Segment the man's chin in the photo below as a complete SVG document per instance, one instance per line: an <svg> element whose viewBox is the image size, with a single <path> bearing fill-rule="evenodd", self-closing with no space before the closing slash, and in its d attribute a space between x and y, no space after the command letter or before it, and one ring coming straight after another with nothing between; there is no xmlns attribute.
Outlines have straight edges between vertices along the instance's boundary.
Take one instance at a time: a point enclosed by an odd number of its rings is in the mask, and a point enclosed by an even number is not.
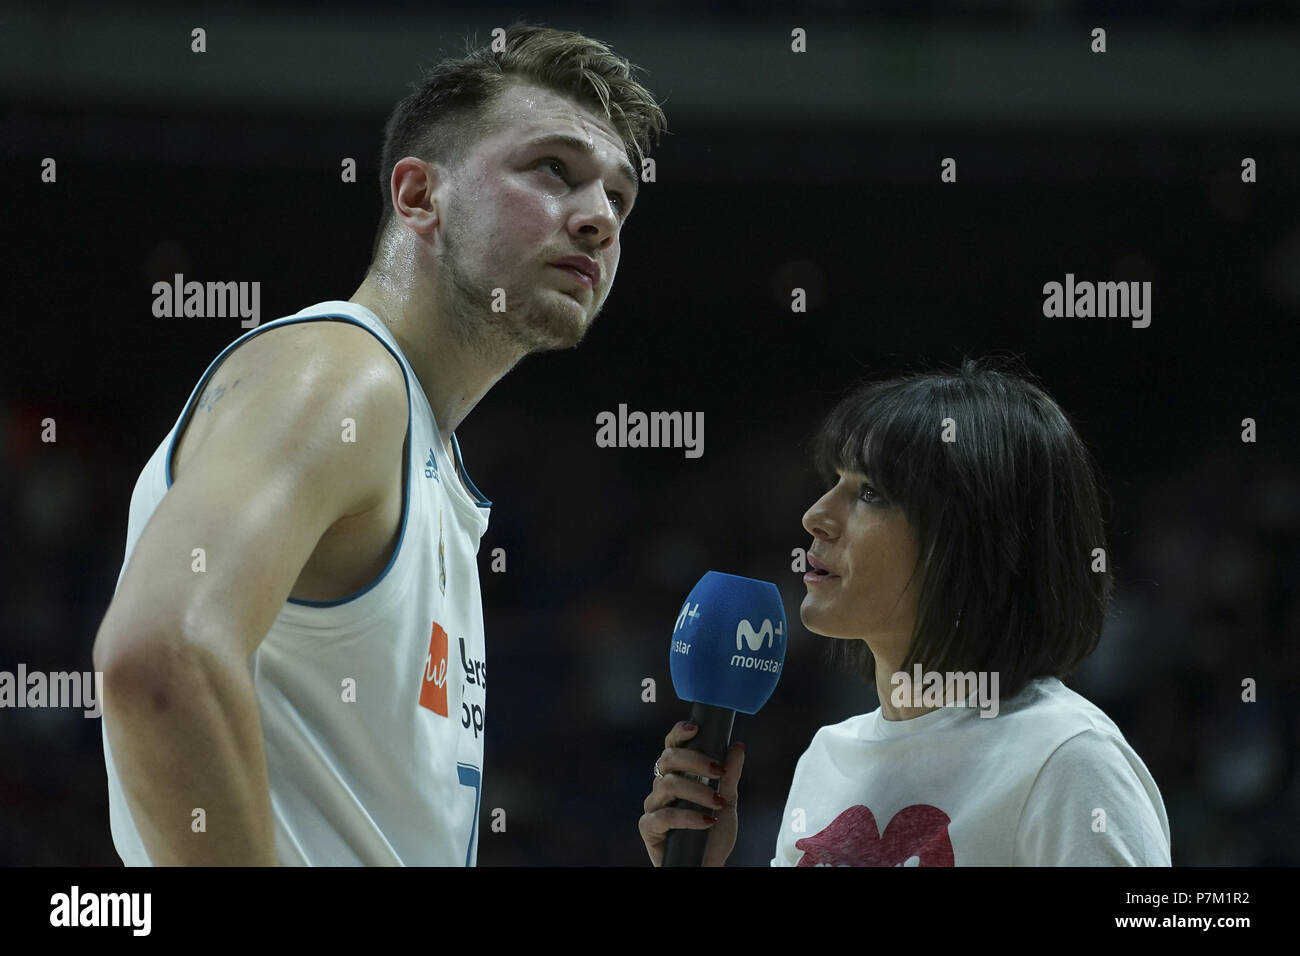
<svg viewBox="0 0 1300 956"><path fill-rule="evenodd" d="M585 308L562 307L543 309L533 316L526 330L522 330L529 341L531 351L535 352L575 348L583 340L591 324L586 315Z"/></svg>

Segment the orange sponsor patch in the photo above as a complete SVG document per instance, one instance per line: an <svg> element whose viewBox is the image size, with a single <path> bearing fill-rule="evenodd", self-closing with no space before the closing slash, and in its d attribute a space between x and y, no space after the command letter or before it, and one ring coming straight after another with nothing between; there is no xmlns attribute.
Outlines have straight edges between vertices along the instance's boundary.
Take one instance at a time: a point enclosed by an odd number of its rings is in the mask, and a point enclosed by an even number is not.
<svg viewBox="0 0 1300 956"><path fill-rule="evenodd" d="M448 635L438 622L432 624L431 640L422 678L422 685L419 700L420 705L445 717L448 716L447 689L448 657Z"/></svg>

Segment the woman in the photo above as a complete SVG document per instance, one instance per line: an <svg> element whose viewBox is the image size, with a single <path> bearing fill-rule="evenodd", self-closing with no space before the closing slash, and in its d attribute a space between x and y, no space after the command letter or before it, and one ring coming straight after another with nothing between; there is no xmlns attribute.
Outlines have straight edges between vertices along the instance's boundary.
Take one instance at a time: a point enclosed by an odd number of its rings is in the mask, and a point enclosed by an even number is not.
<svg viewBox="0 0 1300 956"><path fill-rule="evenodd" d="M837 641L877 690L881 708L820 729L797 764L772 865L1170 865L1168 822L1158 788L1143 763L1105 713L1061 683L1097 645L1112 584L1097 474L1090 455L1063 412L1040 388L987 362L965 361L958 372L913 375L860 387L833 410L815 439L816 461L830 488L802 517L812 540L801 619L807 630ZM733 745L723 767L684 747L696 730L680 723L668 733L639 827L653 863L660 866L668 829L711 829L704 865L723 865L735 842L737 786L743 765L743 747ZM719 808L712 815L670 806L677 798ZM684 773L720 780L718 794Z"/></svg>

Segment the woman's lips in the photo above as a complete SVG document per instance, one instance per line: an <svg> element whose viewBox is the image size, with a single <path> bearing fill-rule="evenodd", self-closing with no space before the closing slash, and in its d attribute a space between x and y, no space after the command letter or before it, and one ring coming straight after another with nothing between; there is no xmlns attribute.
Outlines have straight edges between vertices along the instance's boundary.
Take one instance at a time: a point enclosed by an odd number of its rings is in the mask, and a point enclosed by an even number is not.
<svg viewBox="0 0 1300 956"><path fill-rule="evenodd" d="M809 571L803 577L804 582L810 584L818 584L833 580L838 580L840 576L831 574L827 572Z"/></svg>
<svg viewBox="0 0 1300 956"><path fill-rule="evenodd" d="M830 572L828 567L810 552L807 556L808 563L812 569L804 575L804 579L805 583L822 583L826 581L838 578L838 576Z"/></svg>

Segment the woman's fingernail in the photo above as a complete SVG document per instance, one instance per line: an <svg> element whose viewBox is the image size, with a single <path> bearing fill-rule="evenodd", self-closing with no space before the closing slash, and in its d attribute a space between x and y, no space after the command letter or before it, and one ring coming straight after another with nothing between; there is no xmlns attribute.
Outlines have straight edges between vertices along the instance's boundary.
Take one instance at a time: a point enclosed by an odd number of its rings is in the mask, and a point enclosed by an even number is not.
<svg viewBox="0 0 1300 956"><path fill-rule="evenodd" d="M713 799L716 806L720 808L726 808L728 805L726 799L715 793Z"/></svg>
<svg viewBox="0 0 1300 956"><path fill-rule="evenodd" d="M688 722L683 724L683 731L692 731L696 729L696 724Z"/></svg>
<svg viewBox="0 0 1300 956"><path fill-rule="evenodd" d="M716 823L718 819L716 816L709 813L703 813L702 815L707 822L712 823Z"/></svg>
<svg viewBox="0 0 1300 956"><path fill-rule="evenodd" d="M725 774L725 767L720 764L716 762L711 762L710 769L714 771L717 775L721 775Z"/></svg>

